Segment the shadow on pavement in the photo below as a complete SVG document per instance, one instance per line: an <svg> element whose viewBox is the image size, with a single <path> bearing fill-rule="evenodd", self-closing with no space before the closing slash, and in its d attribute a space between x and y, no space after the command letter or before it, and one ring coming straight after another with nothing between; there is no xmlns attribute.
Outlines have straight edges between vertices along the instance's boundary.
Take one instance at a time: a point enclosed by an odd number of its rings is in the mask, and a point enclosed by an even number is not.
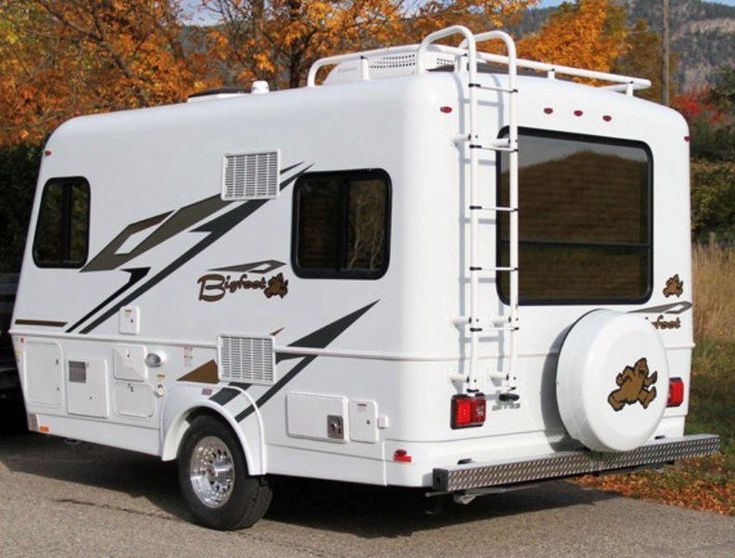
<svg viewBox="0 0 735 558"><path fill-rule="evenodd" d="M309 528L348 533L366 539L408 536L414 532L446 526L569 506L588 505L617 496L598 491L588 490L567 482L553 482L526 489L478 498L467 507L450 502L437 514L428 513L437 501L433 498L427 499L423 490L374 487L316 480L275 478L275 497L265 520ZM0 436L0 463L12 471L124 493L131 497L145 499L164 513L160 514L122 507L114 509L171 520L192 520L178 487L176 462L163 463L158 458L112 448L84 443L70 444L62 439L31 434L13 436ZM98 506L93 502L77 501L71 491L63 501L83 505Z"/></svg>

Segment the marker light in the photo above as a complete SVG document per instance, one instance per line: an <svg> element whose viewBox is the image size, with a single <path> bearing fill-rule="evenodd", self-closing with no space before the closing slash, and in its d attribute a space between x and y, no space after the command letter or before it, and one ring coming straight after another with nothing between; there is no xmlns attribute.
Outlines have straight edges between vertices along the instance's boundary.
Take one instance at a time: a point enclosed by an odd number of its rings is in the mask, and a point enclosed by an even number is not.
<svg viewBox="0 0 735 558"><path fill-rule="evenodd" d="M444 106L440 107L440 109L441 112L447 114L451 113L453 109L449 106Z"/></svg>
<svg viewBox="0 0 735 558"><path fill-rule="evenodd" d="M612 116L608 115L604 115L603 118L604 121L606 122L610 122L612 120Z"/></svg>
<svg viewBox="0 0 735 558"><path fill-rule="evenodd" d="M394 461L408 463L412 462L412 458L405 449L396 449L393 457Z"/></svg>
<svg viewBox="0 0 735 558"><path fill-rule="evenodd" d="M479 394L474 396L461 395L457 395L452 398L451 411L451 427L454 429L481 426L485 423L486 409L485 395Z"/></svg>
<svg viewBox="0 0 735 558"><path fill-rule="evenodd" d="M684 383L681 378L675 377L677 378L670 378L669 385L667 407L676 407L680 406L683 402L684 398Z"/></svg>
<svg viewBox="0 0 735 558"><path fill-rule="evenodd" d="M552 114L554 110L552 107L547 107L545 108L544 109L544 113L547 114Z"/></svg>
<svg viewBox="0 0 735 558"><path fill-rule="evenodd" d="M575 116L580 117L583 115L583 111L581 110L575 110L574 113Z"/></svg>

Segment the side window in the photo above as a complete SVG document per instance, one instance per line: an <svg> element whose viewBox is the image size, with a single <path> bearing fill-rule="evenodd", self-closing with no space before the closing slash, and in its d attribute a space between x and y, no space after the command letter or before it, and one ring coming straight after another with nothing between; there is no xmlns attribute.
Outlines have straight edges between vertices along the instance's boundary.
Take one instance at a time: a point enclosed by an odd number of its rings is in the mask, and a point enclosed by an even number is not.
<svg viewBox="0 0 735 558"><path fill-rule="evenodd" d="M48 181L44 187L34 241L33 252L34 262L40 267L79 268L86 262L88 250L90 199L89 184L85 178L77 177L73 178L55 178Z"/></svg>
<svg viewBox="0 0 735 558"><path fill-rule="evenodd" d="M638 303L650 297L652 279L652 159L650 151L643 143L576 134L566 134L521 128L519 140L519 299L521 304L537 304ZM510 236L507 215L500 218L498 241L498 258L502 265L508 265ZM500 205L508 205L509 162L507 154L502 154L498 177ZM508 273L500 273L497 282L502 299L507 301L509 290Z"/></svg>
<svg viewBox="0 0 735 558"><path fill-rule="evenodd" d="M296 274L301 277L316 278L339 278L374 279L383 276L388 266L391 180L383 170L334 172L308 173L299 178L294 188L294 213L292 259Z"/></svg>

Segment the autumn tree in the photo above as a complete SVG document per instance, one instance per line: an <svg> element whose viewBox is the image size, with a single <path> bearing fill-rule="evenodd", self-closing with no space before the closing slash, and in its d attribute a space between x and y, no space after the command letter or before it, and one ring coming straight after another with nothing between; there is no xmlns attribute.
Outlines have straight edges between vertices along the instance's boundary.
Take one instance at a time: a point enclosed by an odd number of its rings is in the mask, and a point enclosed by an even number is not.
<svg viewBox="0 0 735 558"><path fill-rule="evenodd" d="M426 33L448 25L465 24L476 30L483 30L502 23L525 7L536 4L538 0L455 0L420 2L413 0L275 0L266 3L261 0L203 0L204 7L222 23L211 28L213 49L212 53L229 71L225 79L233 84L245 84L255 79L268 79L276 88L297 87L303 84L310 65L318 58L335 54L418 41Z"/></svg>
<svg viewBox="0 0 735 558"><path fill-rule="evenodd" d="M10 117L0 135L0 145L21 141L37 141L62 121L77 114L154 105L179 101L192 92L212 83L205 53L185 46L181 13L181 0L28 0L22 3L0 0L0 16L2 88L1 113Z"/></svg>
<svg viewBox="0 0 735 558"><path fill-rule="evenodd" d="M640 19L629 32L623 51L615 62L612 69L616 73L649 79L652 84L650 88L639 92L638 96L657 102L662 100L662 43L660 33L650 30L646 20ZM675 94L674 79L677 63L676 57L672 55L670 63L670 94L673 99Z"/></svg>
<svg viewBox="0 0 735 558"><path fill-rule="evenodd" d="M544 26L536 33L521 40L518 46L520 56L536 60L551 61L563 65L573 66L606 72L611 71L616 61L626 49L627 30L625 8L610 0L579 0L576 4L564 3L552 14Z"/></svg>

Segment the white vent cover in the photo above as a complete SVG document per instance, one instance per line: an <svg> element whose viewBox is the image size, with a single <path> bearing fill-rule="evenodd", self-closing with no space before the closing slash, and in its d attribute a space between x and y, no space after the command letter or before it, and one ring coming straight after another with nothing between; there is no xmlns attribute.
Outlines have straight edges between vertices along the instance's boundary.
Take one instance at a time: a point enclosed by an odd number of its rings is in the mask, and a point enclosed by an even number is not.
<svg viewBox="0 0 735 558"><path fill-rule="evenodd" d="M220 381L228 381L270 385L276 381L275 354L273 350L273 337L249 337L222 335L218 339L218 372Z"/></svg>
<svg viewBox="0 0 735 558"><path fill-rule="evenodd" d="M278 150L253 153L233 153L225 155L223 161L222 184L222 199L228 201L237 201L259 199L268 199L277 197L279 193L280 154Z"/></svg>
<svg viewBox="0 0 735 558"><path fill-rule="evenodd" d="M416 60L417 54L416 50L407 50L379 55L367 55L370 80L412 75L416 73ZM362 80L359 60L351 60L338 64L333 68L324 81L324 85L330 85L354 82ZM456 58L450 54L430 50L424 54L424 59L427 69L432 69L447 66L455 66Z"/></svg>

